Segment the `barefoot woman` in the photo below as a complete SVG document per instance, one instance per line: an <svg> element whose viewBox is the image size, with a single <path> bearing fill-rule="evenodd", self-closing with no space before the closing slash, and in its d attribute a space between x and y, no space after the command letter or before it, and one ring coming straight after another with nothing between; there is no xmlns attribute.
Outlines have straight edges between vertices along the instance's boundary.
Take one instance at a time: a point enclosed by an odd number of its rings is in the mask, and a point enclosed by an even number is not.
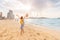
<svg viewBox="0 0 60 40"><path fill-rule="evenodd" d="M23 30L24 24L24 19L22 15L20 19L21 29L21 34L24 33L24 28Z"/></svg>
<svg viewBox="0 0 60 40"><path fill-rule="evenodd" d="M24 28L23 30L24 26L24 18L28 17L28 15L27 13L23 19L23 16L20 17L20 21L21 27L20 26L21 30L21 36L24 32ZM19 17L18 14L17 16Z"/></svg>

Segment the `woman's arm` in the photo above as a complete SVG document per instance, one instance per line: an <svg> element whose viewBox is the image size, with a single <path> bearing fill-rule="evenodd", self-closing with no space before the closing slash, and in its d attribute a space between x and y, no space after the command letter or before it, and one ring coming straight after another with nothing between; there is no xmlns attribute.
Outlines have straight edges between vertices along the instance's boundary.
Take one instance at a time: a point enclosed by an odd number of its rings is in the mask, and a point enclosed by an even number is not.
<svg viewBox="0 0 60 40"><path fill-rule="evenodd" d="M28 18L28 14L27 13L24 17L24 18ZM19 18L20 18L19 15L15 15Z"/></svg>
<svg viewBox="0 0 60 40"><path fill-rule="evenodd" d="M24 17L24 18L28 18L28 14L27 13Z"/></svg>
<svg viewBox="0 0 60 40"><path fill-rule="evenodd" d="M15 15L19 18L20 18L19 15Z"/></svg>

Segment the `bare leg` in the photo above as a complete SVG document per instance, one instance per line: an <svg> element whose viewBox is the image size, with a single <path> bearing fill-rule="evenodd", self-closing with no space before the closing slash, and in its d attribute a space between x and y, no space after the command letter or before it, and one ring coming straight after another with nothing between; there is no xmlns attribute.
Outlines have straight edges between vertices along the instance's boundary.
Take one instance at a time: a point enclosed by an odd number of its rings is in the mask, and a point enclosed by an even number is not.
<svg viewBox="0 0 60 40"><path fill-rule="evenodd" d="M21 36L24 32L24 29L21 29Z"/></svg>

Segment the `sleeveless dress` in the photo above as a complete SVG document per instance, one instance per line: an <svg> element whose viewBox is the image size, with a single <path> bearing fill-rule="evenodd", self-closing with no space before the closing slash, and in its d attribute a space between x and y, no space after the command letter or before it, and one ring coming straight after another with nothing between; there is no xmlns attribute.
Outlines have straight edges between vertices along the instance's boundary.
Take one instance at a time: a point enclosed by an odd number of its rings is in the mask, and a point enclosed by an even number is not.
<svg viewBox="0 0 60 40"><path fill-rule="evenodd" d="M24 25L24 20L22 19L20 19L20 24L21 24L20 28L23 29Z"/></svg>

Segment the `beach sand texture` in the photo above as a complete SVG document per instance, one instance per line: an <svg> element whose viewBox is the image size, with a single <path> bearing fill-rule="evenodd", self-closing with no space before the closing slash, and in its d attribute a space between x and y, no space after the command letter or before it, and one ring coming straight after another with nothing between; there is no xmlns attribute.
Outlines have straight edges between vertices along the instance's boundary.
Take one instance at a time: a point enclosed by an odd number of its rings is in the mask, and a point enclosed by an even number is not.
<svg viewBox="0 0 60 40"><path fill-rule="evenodd" d="M32 27L35 25L32 25L26 24L24 28L24 34L22 36L20 33L21 29L20 31L20 26L18 22L14 20L0 20L0 40L60 40L60 32L56 32L51 30L48 30L44 28L40 28Z"/></svg>

